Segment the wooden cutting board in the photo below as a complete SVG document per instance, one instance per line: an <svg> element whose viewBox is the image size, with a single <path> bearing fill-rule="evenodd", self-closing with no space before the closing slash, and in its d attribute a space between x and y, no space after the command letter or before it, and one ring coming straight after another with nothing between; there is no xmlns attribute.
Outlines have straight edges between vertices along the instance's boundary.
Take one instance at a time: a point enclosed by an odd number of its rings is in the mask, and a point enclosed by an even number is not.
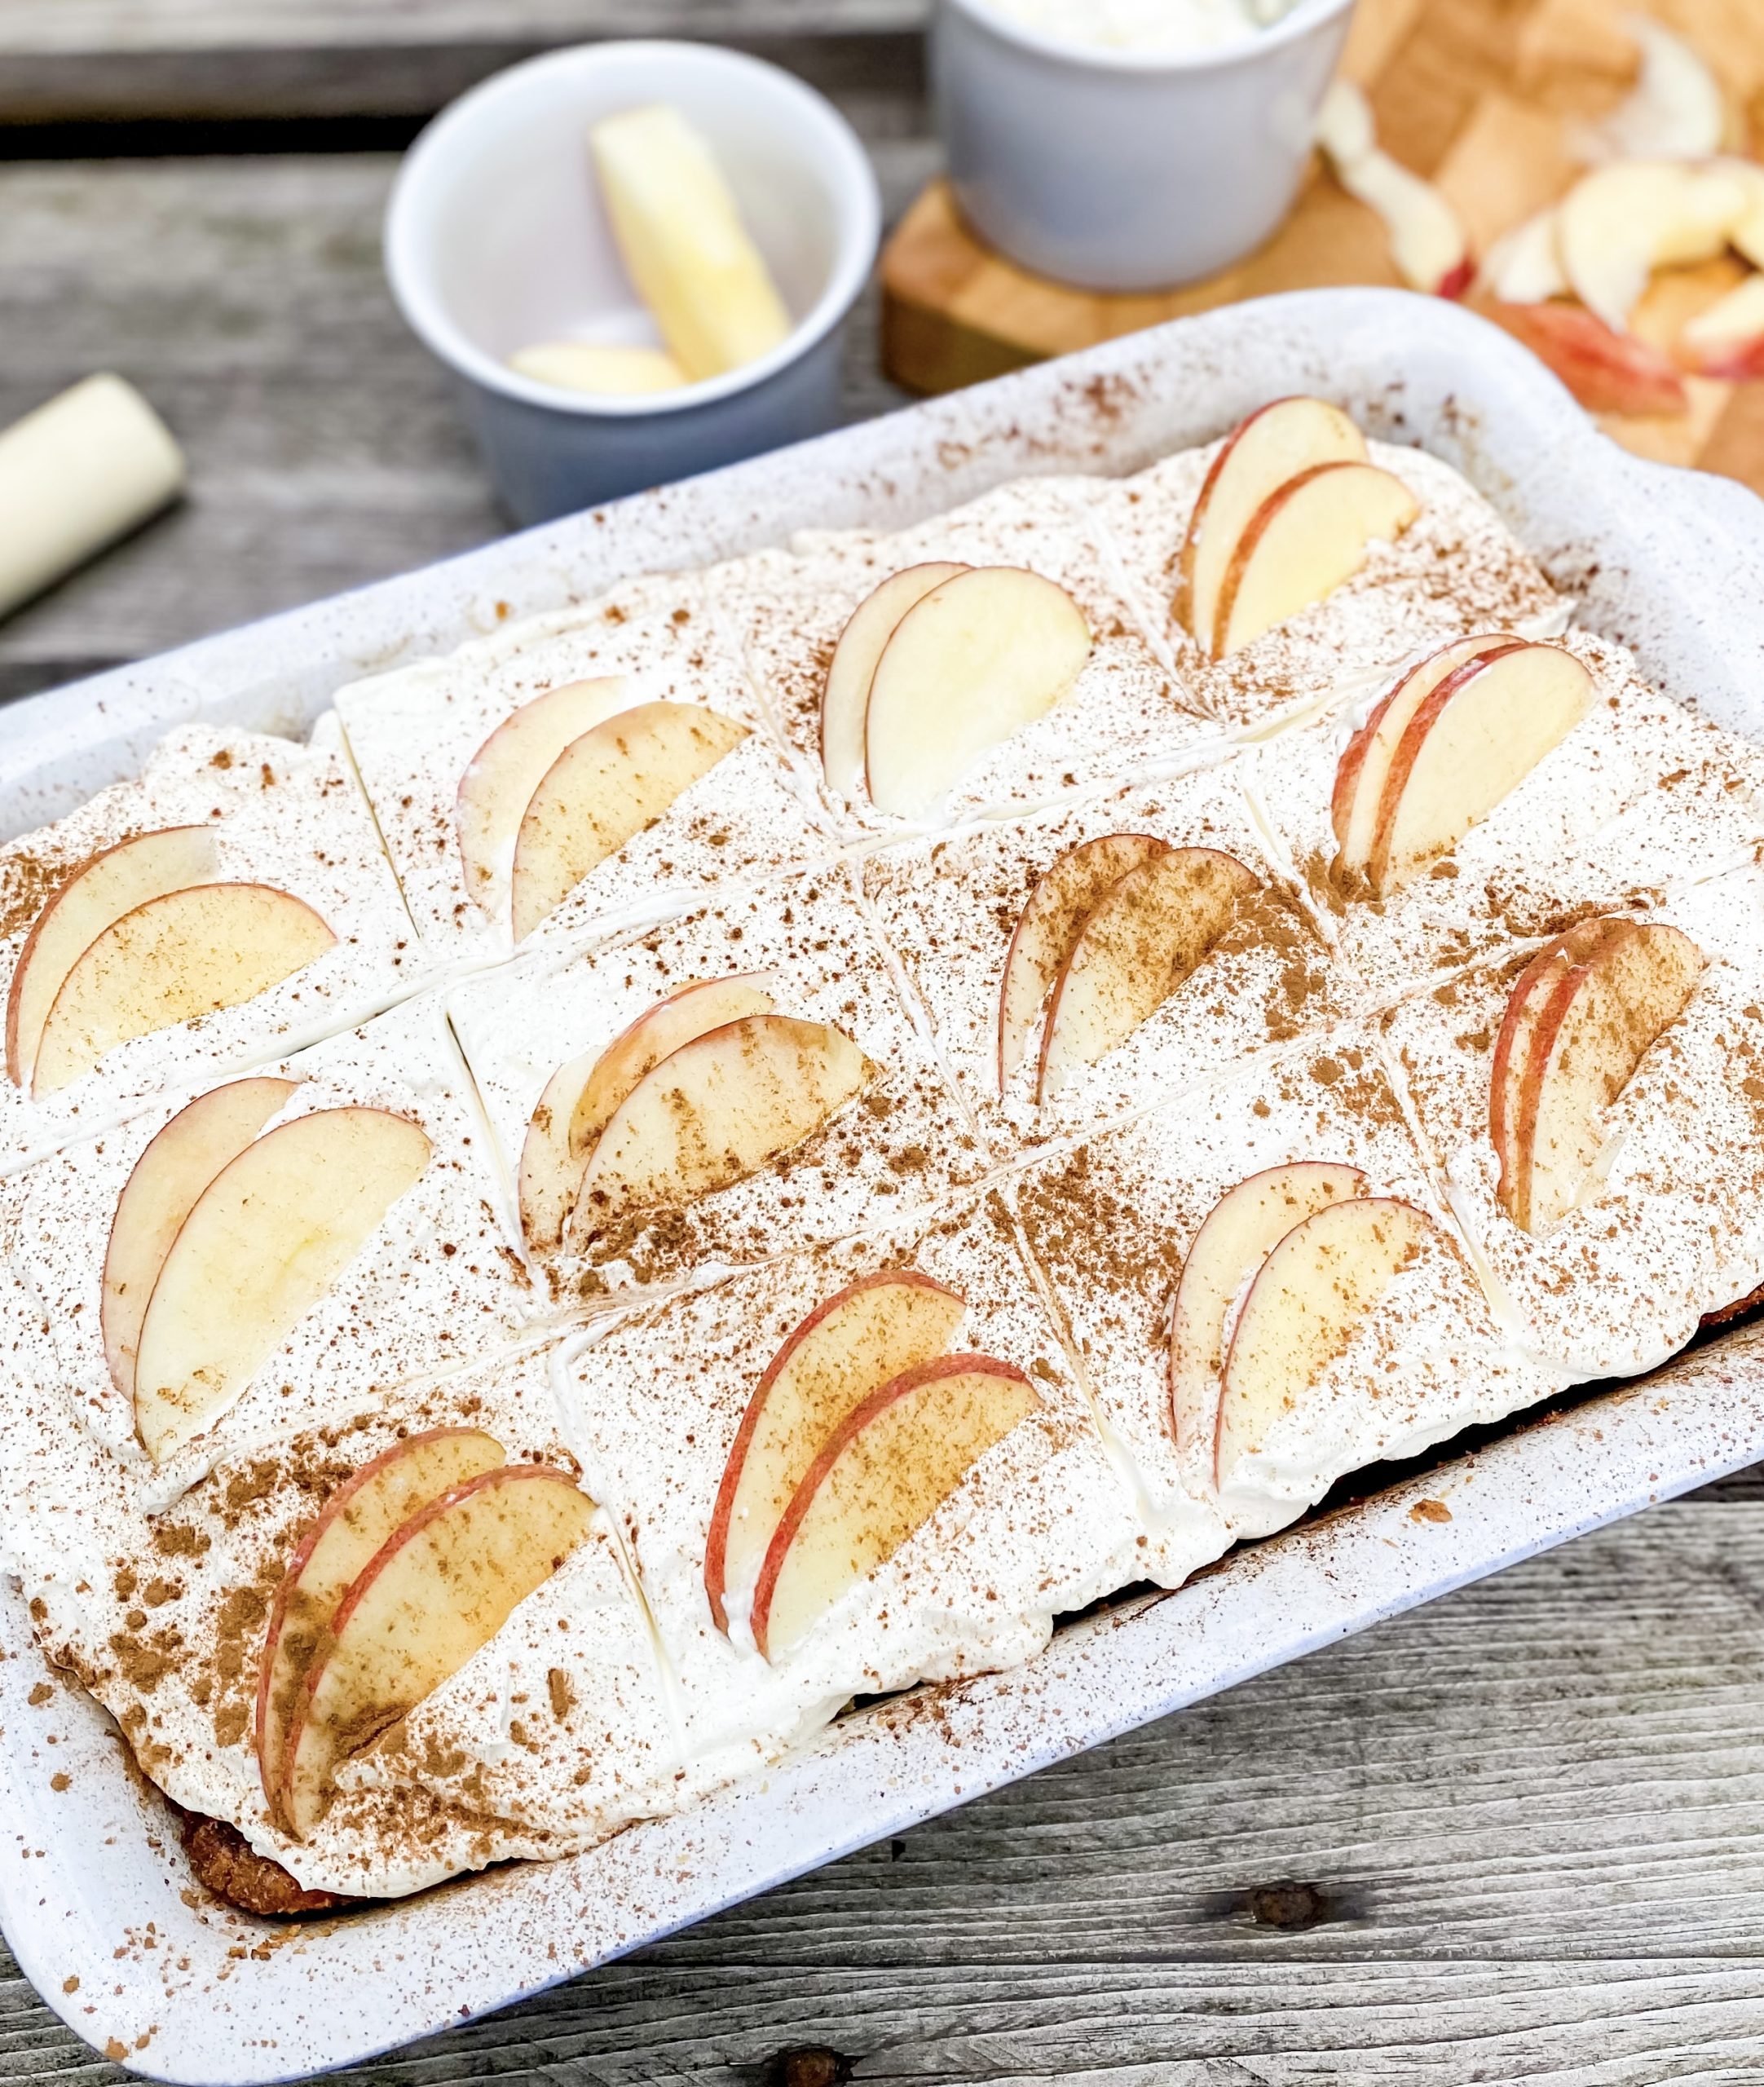
<svg viewBox="0 0 1764 2087"><path fill-rule="evenodd" d="M1567 149L1568 126L1610 110L1634 84L1637 55L1625 26L1640 0L1360 0L1343 68L1369 93L1385 148L1439 184L1462 215L1476 249L1563 193L1581 171ZM937 182L918 199L891 240L884 257L884 355L889 375L912 390L940 393L1175 317L1266 293L1329 285L1397 285L1383 225L1317 165L1286 226L1259 251L1218 276L1174 293L1121 298L1074 291L1020 270L978 241L960 219L946 184ZM1637 453L1733 476L1764 493L1764 386L1689 379L1690 410L1674 417L1599 417L1609 432ZM1764 132L1764 0L1647 0L1646 10L1691 41L1724 79L1753 148ZM1634 320L1636 332L1665 346L1692 310L1740 280L1742 264L1723 261L1660 276Z"/></svg>

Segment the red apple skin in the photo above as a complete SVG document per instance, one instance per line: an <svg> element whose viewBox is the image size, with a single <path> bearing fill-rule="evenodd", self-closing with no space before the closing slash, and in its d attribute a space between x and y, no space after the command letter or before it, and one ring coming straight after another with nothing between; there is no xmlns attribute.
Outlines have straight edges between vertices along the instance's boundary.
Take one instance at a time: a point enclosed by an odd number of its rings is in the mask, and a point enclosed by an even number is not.
<svg viewBox="0 0 1764 2087"><path fill-rule="evenodd" d="M1585 307L1559 302L1512 304L1492 300L1482 307L1485 315L1525 345L1559 377L1588 411L1644 416L1678 416L1687 411L1688 398L1681 375L1668 359L1633 336L1616 334Z"/></svg>
<svg viewBox="0 0 1764 2087"><path fill-rule="evenodd" d="M1380 700L1364 723L1356 731L1341 755L1331 794L1331 822L1338 841L1345 839L1349 814L1363 766L1381 726L1391 708L1418 674L1425 671L1440 655L1462 641L1454 640L1413 664ZM1488 641L1488 650L1503 649L1514 642L1493 634ZM1479 662L1483 655L1480 651L1473 658Z"/></svg>
<svg viewBox="0 0 1764 2087"><path fill-rule="evenodd" d="M359 1576L339 1604L332 1624L333 1635L340 1630L365 1589L372 1583L383 1560L399 1548L419 1529L486 1485L542 1479L566 1484L580 1490L576 1476L556 1467L525 1464L495 1468L449 1489L401 1525ZM284 1764L271 1809L279 1819L285 1816L287 1773L295 1755L316 1683L324 1666L322 1657L315 1659L302 1686L300 1704L290 1719Z"/></svg>
<svg viewBox="0 0 1764 2087"><path fill-rule="evenodd" d="M262 1738L266 1731L268 1697L274 1656L285 1620L290 1595L320 1539L364 1485L420 1443L482 1433L478 1428L457 1426L430 1430L399 1441L357 1470L330 1498L304 1533L290 1558L272 1600L261 1659L254 1710L254 1730L259 1753L260 1775L266 1798L274 1813L279 1803L280 1763L275 1775L261 1754Z"/></svg>
<svg viewBox="0 0 1764 2087"><path fill-rule="evenodd" d="M1442 278L1434 291L1436 295L1451 301L1461 301L1467 293L1475 280L1477 271L1475 262L1467 255Z"/></svg>
<svg viewBox="0 0 1764 2087"><path fill-rule="evenodd" d="M1270 402L1246 417L1231 434L1210 467L1199 492L1179 556L1177 586L1174 602L1174 616L1183 629L1193 634L1193 580L1200 536L1215 486L1237 443L1256 421L1274 408L1294 403L1301 395L1290 395Z"/></svg>
<svg viewBox="0 0 1764 2087"><path fill-rule="evenodd" d="M918 1270L897 1269L878 1272L857 1281L825 1299L793 1330L769 1364L749 1401L729 1454L713 1507L706 1550L704 1585L715 1626L727 1635L728 1622L725 1605L726 1548L730 1524L747 1450L762 1416L772 1387L804 1341L851 1298L874 1288L901 1284L919 1286L955 1298L958 1295Z"/></svg>
<svg viewBox="0 0 1764 2087"><path fill-rule="evenodd" d="M904 1373L885 1383L852 1411L826 1444L800 1485L770 1546L755 1589L752 1625L756 1646L761 1657L769 1659L768 1630L771 1598L796 1531L805 1516L824 1476L853 1437L886 1405L942 1376L986 1374L1021 1380L1024 1374L1013 1366L983 1354L965 1353L948 1356Z"/></svg>
<svg viewBox="0 0 1764 2087"><path fill-rule="evenodd" d="M1687 346L1681 351L1680 361L1691 374L1730 382L1744 382L1764 377L1764 335L1746 342L1729 343L1721 346L1700 350Z"/></svg>
<svg viewBox="0 0 1764 2087"><path fill-rule="evenodd" d="M1406 782L1432 726L1450 700L1490 664L1507 654L1526 649L1526 640L1493 641L1488 650L1480 653L1450 673L1422 704L1407 725L1391 759L1381 796L1371 854L1371 880L1374 891L1382 886L1387 864L1389 836Z"/></svg>

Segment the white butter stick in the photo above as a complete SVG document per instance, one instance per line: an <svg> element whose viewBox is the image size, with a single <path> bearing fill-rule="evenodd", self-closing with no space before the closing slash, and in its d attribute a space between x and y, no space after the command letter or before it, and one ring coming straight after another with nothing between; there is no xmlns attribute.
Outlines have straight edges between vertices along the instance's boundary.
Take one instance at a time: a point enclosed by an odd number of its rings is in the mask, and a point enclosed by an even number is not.
<svg viewBox="0 0 1764 2087"><path fill-rule="evenodd" d="M182 491L186 475L183 456L163 423L135 388L117 376L101 373L84 380L0 433L0 616L7 614L154 514Z"/></svg>

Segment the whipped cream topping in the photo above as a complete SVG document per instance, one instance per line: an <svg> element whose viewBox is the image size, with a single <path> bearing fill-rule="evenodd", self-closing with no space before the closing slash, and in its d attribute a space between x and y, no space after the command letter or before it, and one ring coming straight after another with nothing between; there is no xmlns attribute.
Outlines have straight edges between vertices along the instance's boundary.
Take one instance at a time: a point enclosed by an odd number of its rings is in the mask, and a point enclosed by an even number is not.
<svg viewBox="0 0 1764 2087"><path fill-rule="evenodd" d="M1246 783L1259 820L1308 896L1341 971L1365 1007L1387 1004L1414 984L1480 961L1521 942L1557 934L1589 911L1630 911L1654 886L1696 881L1743 859L1760 834L1764 755L1648 687L1625 648L1577 632L1563 642L1592 673L1594 696L1587 714L1451 852L1381 902L1341 872L1329 805L1338 764L1352 735L1396 678L1392 676L1358 701L1250 750Z"/></svg>
<svg viewBox="0 0 1764 2087"><path fill-rule="evenodd" d="M1638 1374L1663 1362L1696 1333L1701 1316L1748 1295L1764 1281L1764 979L1756 960L1747 969L1716 955L1684 1013L1648 1050L1635 1074L1604 1115L1605 1148L1581 1204L1542 1238L1512 1224L1494 1198L1500 1170L1488 1135L1488 1095L1495 1039L1527 951L1451 980L1406 1002L1389 1017L1387 1033L1437 1180L1528 1345L1578 1380ZM1729 922L1764 919L1753 872L1719 894L1706 889L1682 919L1670 904L1652 915L1694 933L1722 902Z"/></svg>
<svg viewBox="0 0 1764 2087"><path fill-rule="evenodd" d="M514 946L509 910L513 839L491 886L476 897L468 891L456 824L456 797L466 769L492 731L525 704L568 682L617 676L627 682L629 706L659 701L700 705L748 728L748 736L679 797L663 818L593 871L529 939L536 946L562 946L677 909L711 888L828 858L838 844L816 814L813 781L796 773L774 739L737 654L717 631L699 575L665 574L630 580L587 606L509 625L447 656L355 684L339 691L337 710L425 946L438 960L496 959Z"/></svg>
<svg viewBox="0 0 1764 2087"><path fill-rule="evenodd" d="M547 1356L539 1351L405 1388L384 1408L229 1456L165 1515L146 1515L121 1464L95 1454L52 1392L29 1395L8 1413L8 1471L15 1476L3 1562L24 1581L42 1643L114 1714L143 1770L179 1804L236 1824L252 1845L311 1887L375 1895L408 1892L501 1859L562 1854L676 1802L677 1760L646 1623L605 1521L501 1635L351 1769L337 1799L306 1842L292 1842L269 1820L253 1742L258 1658L271 1597L301 1531L331 1490L404 1433L461 1423L488 1430L514 1460L571 1466L558 1426ZM568 1794L552 1805L519 1807L556 1730L570 1736ZM508 1705L499 1754L485 1736L483 1704L491 1692Z"/></svg>
<svg viewBox="0 0 1764 2087"><path fill-rule="evenodd" d="M495 1168L488 1137L437 1000L427 997L267 1070L300 1083L259 1135L316 1111L355 1105L386 1109L420 1125L433 1148L426 1167L321 1300L296 1324L230 1408L193 1441L157 1467L137 1442L132 1403L117 1389L108 1370L101 1325L104 1257L118 1198L141 1154L178 1109L165 1105L89 1143L70 1147L12 1182L0 1204L0 1240L32 1303L37 1330L27 1346L31 1382L53 1388L68 1417L125 1469L126 1490L147 1514L163 1511L219 1460L271 1452L291 1432L329 1427L379 1405L399 1381L464 1361L517 1337L535 1313L534 1291Z"/></svg>
<svg viewBox="0 0 1764 2087"><path fill-rule="evenodd" d="M949 792L938 823L1032 808L1071 792L1196 765L1216 755L1220 733L1172 684L1168 657L1132 607L1122 576L1087 519L1106 481L1081 477L1017 480L950 514L896 533L802 532L789 552L768 551L716 567L706 576L715 611L743 650L751 671L800 764L818 778L821 693L837 641L849 616L884 579L930 561L1027 567L1065 588L1086 616L1094 648L1074 685L1046 714L975 762ZM880 814L865 798L849 806L827 798L829 813L853 834L903 831L902 823Z"/></svg>
<svg viewBox="0 0 1764 2087"><path fill-rule="evenodd" d="M1019 1239L1004 1206L994 1196L942 1217L786 1259L634 1316L602 1323L567 1353L572 1440L592 1489L618 1518L676 1681L685 1741L692 1754L760 1758L821 1726L853 1695L985 1670L1025 1658L1047 1642L1055 1617L1143 1575L1132 1494L1105 1451L1087 1401L1023 1262ZM1030 1378L1041 1406L973 1466L955 1494L883 1565L853 1586L799 1644L768 1665L736 1616L726 1638L713 1626L703 1581L712 1509L734 1435L760 1376L788 1335L821 1304L858 1277L891 1267L913 1268L960 1293L968 1307L949 1352L983 1353L1017 1366Z"/></svg>
<svg viewBox="0 0 1764 2087"><path fill-rule="evenodd" d="M1570 610L1491 507L1450 465L1415 448L1369 442L1369 460L1400 479L1421 503L1422 514L1395 544L1374 544L1360 571L1329 597L1218 664L1206 660L1174 616L1178 561L1194 505L1222 443L1171 457L1131 478L1104 483L1091 513L1157 641L1167 651L1189 702L1234 730L1256 732L1290 711L1299 713L1347 693L1414 653L1484 629L1515 629L1528 636L1552 635L1566 626Z"/></svg>
<svg viewBox="0 0 1764 2087"><path fill-rule="evenodd" d="M1212 450L1170 459L1131 479L1027 479L900 534L818 533L697 576L659 576L344 692L306 748L207 729L174 735L143 777L0 854L5 962L60 880L98 848L147 827L214 818L227 874L276 883L312 902L343 938L327 958L245 1008L126 1047L51 1105L0 1095L0 1466L11 1482L5 1560L24 1580L44 1646L113 1710L145 1771L182 1804L230 1820L310 1886L402 1892L493 1860L567 1854L798 1743L853 1696L1010 1664L1042 1646L1057 1615L1146 1577L1173 1586L1240 1537L1280 1527L1359 1463L1409 1454L1587 1376L1651 1366L1764 1274L1762 756L1648 691L1619 646L1573 638L1599 680L1600 707L1432 876L1382 907L1336 889L1327 803L1341 743L1402 660L1468 630L1557 631L1568 607L1456 472L1413 451L1373 448L1421 496L1422 518L1335 595L1216 668L1169 620L1174 558ZM103 1365L99 1288L110 1211L139 1149L188 1093L272 1066L302 1078L286 1114L361 1100L414 1116L435 1145L426 1175L230 1411L163 1471L148 1466ZM461 1420L490 1427L511 1454L577 1468L602 1510L586 1541L480 1652L343 1772L313 1840L292 1847L268 1821L250 1749L251 1699L267 1604L299 1532L333 1489L400 1432ZM756 1377L805 1313L860 1273L910 1264L962 1291L969 1309L955 1342L1027 1370L1042 1402L927 1524L775 1666L712 1629L701 1579L711 1499ZM764 973L781 1013L836 1025L877 1066L875 1084L783 1159L683 1210L648 1214L533 1273L511 1209L527 1124L550 1074L692 979ZM1226 1188L1296 1158L1345 1160L1442 1225L1313 1391L1215 1489L1206 1445L1178 1454L1167 1417L1168 1311L1194 1232ZM1097 642L1074 690L959 783L932 837L824 797L818 713L827 660L849 613L888 575L929 558L1030 566L1069 589ZM708 703L751 731L659 824L589 879L512 963L502 918L465 896L452 812L462 770L497 721L561 681L620 673L643 699ZM991 1056L1003 953L1029 889L1066 847L1122 830L1229 850L1264 879L1264 894L1149 1022L1043 1112L1023 1075L999 1098ZM1618 1101L1594 1184L1549 1240L1516 1233L1493 1204L1487 1061L1511 977L1543 935L1595 908L1681 924L1715 960L1691 1007Z"/></svg>
<svg viewBox="0 0 1764 2087"><path fill-rule="evenodd" d="M1069 1330L1104 1422L1131 1458L1151 1520L1167 1546L1153 1576L1174 1583L1237 1535L1265 1533L1322 1495L1338 1476L1366 1463L1455 1431L1470 1397L1509 1412L1559 1387L1560 1377L1528 1366L1499 1331L1464 1260L1443 1251L1431 1273L1391 1298L1362 1341L1362 1359L1378 1357L1377 1375L1338 1370L1326 1392L1237 1470L1224 1498L1215 1492L1211 1437L1176 1446L1169 1390L1171 1312L1184 1262L1201 1225L1225 1192L1253 1175L1293 1161L1322 1161L1360 1168L1373 1194L1396 1196L1448 1225L1369 1027L1351 1025L1238 1070L1021 1175L1012 1193L1027 1240ZM1466 1375L1465 1385L1440 1360L1449 1352Z"/></svg>
<svg viewBox="0 0 1764 2087"><path fill-rule="evenodd" d="M47 902L91 856L135 835L174 826L214 824L218 831L219 881L263 882L312 906L337 937L336 943L296 973L244 1004L139 1037L109 1052L93 1070L41 1100L0 1076L0 1175L119 1121L157 1093L184 1092L304 1047L406 996L422 982L410 922L358 788L336 752L228 729L189 726L161 742L138 781L113 786L67 818L0 847L0 994L6 993L28 935Z"/></svg>
<svg viewBox="0 0 1764 2087"><path fill-rule="evenodd" d="M1339 1016L1343 1010L1330 970L1326 946L1257 832L1239 779L1241 761L1013 823L978 826L942 839L900 845L867 858L864 887L880 925L928 1011L942 1058L992 1155L1003 1162L1050 1140L1088 1133L1166 1093L1216 1077L1222 1067ZM1129 1039L1037 1107L1035 1096L1041 1027L1001 1096L997 1059L999 997L1008 956L1022 907L1039 880L1064 854L1087 841L1117 833L1148 835L1175 846L1218 849L1233 856L1259 880L1260 890L1241 904L1231 928L1193 971Z"/></svg>
<svg viewBox="0 0 1764 2087"><path fill-rule="evenodd" d="M465 980L452 991L449 1008L498 1141L505 1175L514 1179L531 1114L551 1075L571 1057L606 1046L644 1012L687 982L743 973L764 974L779 1014L831 1025L857 1044L878 1069L872 1084L807 1140L761 1172L677 1210L641 1212L554 1260L549 1273L560 1294L593 1303L628 1286L666 1285L861 1230L918 1208L977 1179L982 1168L977 1145L911 1014L861 905L854 871L843 866L730 897L611 948Z"/></svg>

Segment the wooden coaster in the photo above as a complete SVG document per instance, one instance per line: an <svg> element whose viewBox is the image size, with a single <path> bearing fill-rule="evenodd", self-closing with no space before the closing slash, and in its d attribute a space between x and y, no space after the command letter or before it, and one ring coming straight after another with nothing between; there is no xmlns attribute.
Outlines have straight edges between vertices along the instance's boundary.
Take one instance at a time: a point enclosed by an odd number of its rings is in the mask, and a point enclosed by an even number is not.
<svg viewBox="0 0 1764 2087"><path fill-rule="evenodd" d="M1387 149L1436 182L1461 213L1476 249L1562 194L1580 171L1568 150L1568 126L1606 112L1626 92L1635 73L1635 50L1625 27L1633 0L1360 0L1343 69L1369 91ZM1175 292L1123 297L1076 291L1025 272L982 244L961 219L946 183L936 182L913 204L884 254L884 358L890 377L918 392L941 393L1175 318L1277 291L1338 285L1398 285L1383 225L1318 166L1282 229L1260 250L1221 274ZM1764 386L1689 379L1690 411L1671 417L1599 415L1605 430L1637 454L1722 473L1764 492ZM1650 0L1650 11L1694 43L1723 77L1754 137L1764 116L1764 6L1757 0ZM1741 279L1740 264L1722 261L1660 277L1633 321L1637 333L1665 345L1689 313Z"/></svg>

